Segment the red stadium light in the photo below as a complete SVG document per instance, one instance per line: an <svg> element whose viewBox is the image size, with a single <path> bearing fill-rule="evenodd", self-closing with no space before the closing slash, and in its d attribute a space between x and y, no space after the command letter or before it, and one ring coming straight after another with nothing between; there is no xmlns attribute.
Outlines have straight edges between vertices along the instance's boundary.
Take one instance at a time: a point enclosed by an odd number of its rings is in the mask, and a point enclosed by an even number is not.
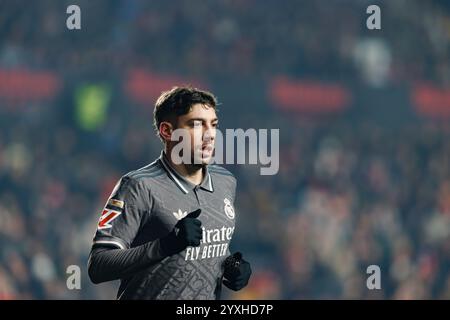
<svg viewBox="0 0 450 320"><path fill-rule="evenodd" d="M340 112L350 106L351 94L346 88L338 84L330 84L318 82L290 80L284 77L277 77L269 84L269 94L271 101L277 108L288 111L293 111L318 114L322 114Z"/></svg>
<svg viewBox="0 0 450 320"><path fill-rule="evenodd" d="M15 106L21 103L39 101L49 99L55 96L60 84L60 79L55 73L47 71L32 71L24 69L10 69L8 70L0 69L0 99L8 102Z"/></svg>
<svg viewBox="0 0 450 320"><path fill-rule="evenodd" d="M132 69L128 71L128 76L124 85L124 89L127 95L136 102L146 105L154 105L156 98L163 92L176 85L185 85L189 84L196 87L205 88L205 86L199 81L195 79L182 77L174 75L163 75L150 72L139 69Z"/></svg>
<svg viewBox="0 0 450 320"><path fill-rule="evenodd" d="M441 88L435 87L428 85L418 85L411 91L411 99L415 109L418 114L429 117L434 118L450 118L450 88Z"/></svg>

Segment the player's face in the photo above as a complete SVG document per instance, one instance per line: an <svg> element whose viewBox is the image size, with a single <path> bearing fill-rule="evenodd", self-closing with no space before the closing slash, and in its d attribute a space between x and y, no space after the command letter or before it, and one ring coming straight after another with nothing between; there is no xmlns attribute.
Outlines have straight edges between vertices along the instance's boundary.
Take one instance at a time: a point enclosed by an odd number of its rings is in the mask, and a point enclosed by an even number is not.
<svg viewBox="0 0 450 320"><path fill-rule="evenodd" d="M189 113L183 115L178 118L178 128L184 129L189 132L191 144L191 153L192 151L191 159L193 163L205 165L209 163L213 155L218 119L214 108L208 106L203 104L195 104Z"/></svg>

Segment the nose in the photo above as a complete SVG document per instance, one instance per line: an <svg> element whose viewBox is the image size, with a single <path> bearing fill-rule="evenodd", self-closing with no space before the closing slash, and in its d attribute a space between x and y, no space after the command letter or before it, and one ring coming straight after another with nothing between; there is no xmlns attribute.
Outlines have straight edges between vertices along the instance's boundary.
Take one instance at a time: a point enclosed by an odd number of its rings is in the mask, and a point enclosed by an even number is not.
<svg viewBox="0 0 450 320"><path fill-rule="evenodd" d="M203 136L203 141L206 142L210 142L214 141L216 132L216 130L215 128L211 126L207 126Z"/></svg>

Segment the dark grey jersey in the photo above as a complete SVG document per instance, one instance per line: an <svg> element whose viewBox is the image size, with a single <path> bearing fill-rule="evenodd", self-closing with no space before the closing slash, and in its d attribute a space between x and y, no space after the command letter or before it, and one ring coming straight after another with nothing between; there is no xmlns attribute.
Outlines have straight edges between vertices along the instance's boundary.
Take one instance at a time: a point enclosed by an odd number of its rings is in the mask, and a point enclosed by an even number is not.
<svg viewBox="0 0 450 320"><path fill-rule="evenodd" d="M163 152L160 157L152 163L138 170L128 173L119 180L102 212L94 239L93 249L98 246L124 250L140 246L146 243L155 244L152 250L146 253L152 262L122 279L118 294L118 299L216 299L217 288L221 286L222 263L230 253L229 246L234 231L235 221L234 203L236 187L236 179L227 169L214 165L206 166L202 183L196 186L178 174L171 166ZM203 210L198 218L202 223L203 237L199 247L188 247L183 251L172 256L158 257L158 239L167 235L179 220L198 208Z"/></svg>

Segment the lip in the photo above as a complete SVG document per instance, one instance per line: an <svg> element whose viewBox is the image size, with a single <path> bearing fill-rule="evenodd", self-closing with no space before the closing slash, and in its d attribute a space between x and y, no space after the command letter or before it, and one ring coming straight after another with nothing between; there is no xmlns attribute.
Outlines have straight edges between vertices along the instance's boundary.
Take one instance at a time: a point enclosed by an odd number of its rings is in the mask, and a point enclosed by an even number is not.
<svg viewBox="0 0 450 320"><path fill-rule="evenodd" d="M206 145L202 146L202 151L212 151L213 149L213 145Z"/></svg>

